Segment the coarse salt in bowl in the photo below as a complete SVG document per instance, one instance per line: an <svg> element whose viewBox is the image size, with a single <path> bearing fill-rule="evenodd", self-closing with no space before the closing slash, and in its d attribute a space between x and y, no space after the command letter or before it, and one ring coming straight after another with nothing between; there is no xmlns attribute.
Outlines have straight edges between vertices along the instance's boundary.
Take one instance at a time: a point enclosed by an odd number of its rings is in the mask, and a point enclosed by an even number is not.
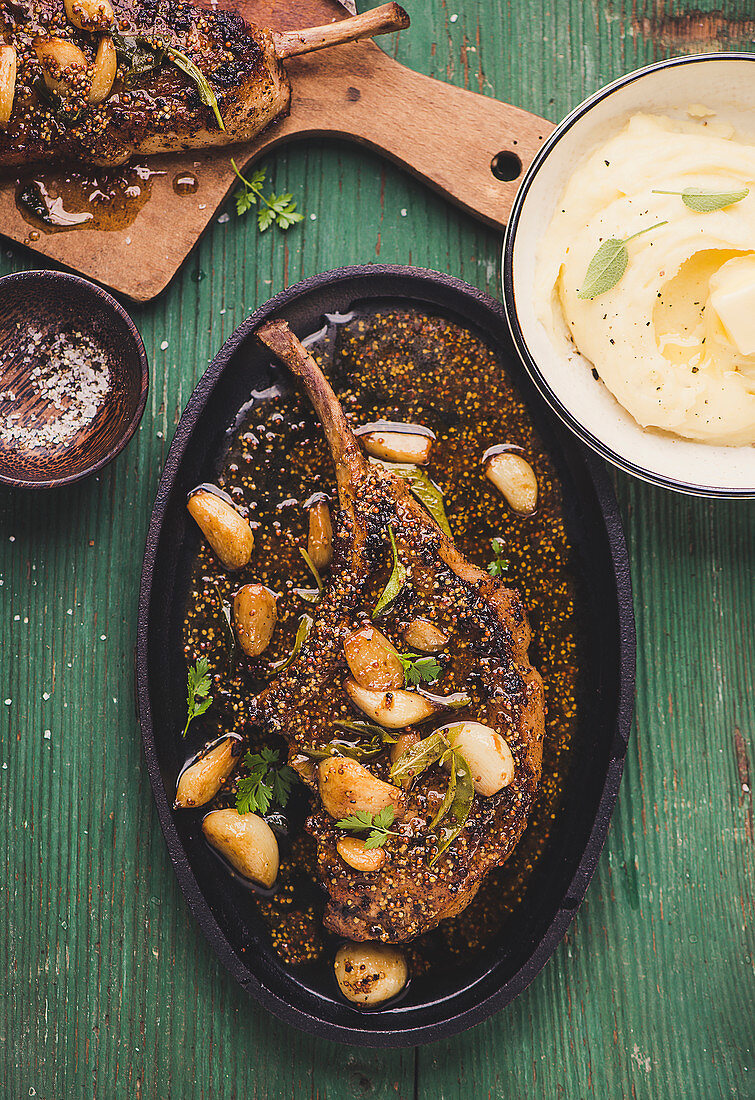
<svg viewBox="0 0 755 1100"><path fill-rule="evenodd" d="M121 451L136 430L144 410L148 387L148 367L143 343L130 317L114 298L87 280L61 272L32 270L0 278L0 482L21 487L45 488L72 483L102 468Z"/></svg>

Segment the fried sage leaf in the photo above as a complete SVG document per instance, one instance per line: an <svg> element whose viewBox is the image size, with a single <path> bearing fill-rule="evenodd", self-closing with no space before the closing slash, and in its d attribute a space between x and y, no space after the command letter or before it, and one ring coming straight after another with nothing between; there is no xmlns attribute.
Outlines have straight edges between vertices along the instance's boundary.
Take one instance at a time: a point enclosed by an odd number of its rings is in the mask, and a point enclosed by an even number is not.
<svg viewBox="0 0 755 1100"><path fill-rule="evenodd" d="M452 533L446 511L442 492L422 468L414 464L402 463L394 463L376 459L370 459L374 463L380 465L408 481L411 492L429 513L444 533L450 537Z"/></svg>
<svg viewBox="0 0 755 1100"><path fill-rule="evenodd" d="M409 783L431 765L437 763L449 748L449 743L445 736L442 732L438 731L422 739L399 756L391 768L390 773L390 781L401 784Z"/></svg>
<svg viewBox="0 0 755 1100"><path fill-rule="evenodd" d="M225 127L216 97L207 79L194 62L184 53L174 47L156 43L147 37L136 35L122 35L117 32L112 36L118 59L124 66L122 77L124 83L130 85L138 81L145 75L158 71L167 60L181 70L194 83L201 102L212 110L220 130L225 132Z"/></svg>
<svg viewBox="0 0 755 1100"><path fill-rule="evenodd" d="M472 806L474 795L474 787L469 766L462 755L453 749L454 795L446 816L440 826L438 832L439 848L430 861L430 865L434 864L437 860L447 849L460 833L466 823Z"/></svg>
<svg viewBox="0 0 755 1100"><path fill-rule="evenodd" d="M450 771L447 789L443 801L429 826L430 831L434 829L446 815L452 804L455 796L456 786L456 771L455 756L453 750L448 750L441 759L441 763L444 763L447 759L450 763Z"/></svg>
<svg viewBox="0 0 755 1100"><path fill-rule="evenodd" d="M270 677L280 674L291 666L298 656L313 627L314 618L306 613L301 616L293 647L290 654L285 658L269 664L266 669L266 674Z"/></svg>
<svg viewBox="0 0 755 1100"><path fill-rule="evenodd" d="M385 610L397 597L406 583L407 571L399 559L396 543L392 527L388 526L388 531L393 554L393 568L388 581L373 611L373 617L379 617Z"/></svg>

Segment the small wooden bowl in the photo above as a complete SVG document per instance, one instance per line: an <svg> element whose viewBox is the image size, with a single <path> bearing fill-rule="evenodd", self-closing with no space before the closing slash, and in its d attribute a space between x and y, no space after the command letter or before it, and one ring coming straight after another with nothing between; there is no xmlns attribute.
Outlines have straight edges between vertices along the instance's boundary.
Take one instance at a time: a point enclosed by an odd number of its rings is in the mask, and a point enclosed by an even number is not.
<svg viewBox="0 0 755 1100"><path fill-rule="evenodd" d="M73 483L101 469L123 449L136 430L145 408L148 386L148 364L142 340L131 318L110 294L79 276L48 270L17 273L0 278L0 483L29 488L47 488ZM85 416L80 426L61 432L53 430L69 405L67 398L56 405L33 378L34 367L47 367L51 339L70 334L72 339L65 344L74 348L79 340L97 348L107 362L109 377L106 392L97 399L94 417ZM34 355L34 341L46 353ZM55 442L55 434L65 436Z"/></svg>

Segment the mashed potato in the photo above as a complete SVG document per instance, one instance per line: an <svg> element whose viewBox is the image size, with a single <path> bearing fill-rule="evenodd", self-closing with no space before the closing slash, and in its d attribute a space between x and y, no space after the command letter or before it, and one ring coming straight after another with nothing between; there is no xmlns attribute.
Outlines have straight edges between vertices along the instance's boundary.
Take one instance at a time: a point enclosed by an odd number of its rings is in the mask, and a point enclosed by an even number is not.
<svg viewBox="0 0 755 1100"><path fill-rule="evenodd" d="M755 148L703 119L687 122L639 114L575 169L537 255L538 314L553 338L567 331L580 353L592 362L604 383L641 426L665 430L690 439L729 445L755 443ZM591 300L577 297L588 267L600 244L609 237L623 240L659 222L666 222L626 244L630 262L617 285ZM658 194L654 191L681 192L690 187L728 193L749 188L748 196L722 210L699 214L687 208L679 194Z"/></svg>

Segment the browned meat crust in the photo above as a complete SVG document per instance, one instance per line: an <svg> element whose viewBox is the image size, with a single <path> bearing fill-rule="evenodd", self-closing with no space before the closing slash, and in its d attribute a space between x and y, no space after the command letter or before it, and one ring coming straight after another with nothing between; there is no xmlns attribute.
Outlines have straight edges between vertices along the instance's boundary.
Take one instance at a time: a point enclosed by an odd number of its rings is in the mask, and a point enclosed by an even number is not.
<svg viewBox="0 0 755 1100"><path fill-rule="evenodd" d="M471 696L471 706L453 716L483 722L506 737L515 759L515 781L491 798L476 795L465 828L435 864L430 863L438 842L427 828L447 779L436 764L413 783L398 838L386 847L387 861L379 871L364 874L351 869L335 851L340 832L322 807L313 814L307 826L317 840L319 871L330 897L324 921L333 931L355 940L380 939L395 942L409 940L462 910L471 900L487 870L506 861L524 831L540 777L544 728L544 698L541 678L529 661L530 628L518 593L466 561L409 492L403 479L367 464L328 385L312 361L296 363L288 335L274 324L265 327L264 340L303 378L334 453L342 508L338 515L334 565L309 638L299 660L253 703L253 717L269 731L287 738L291 762L315 790L315 775L302 749L325 746L334 736L333 723L336 718L354 718L342 687L346 671L342 642L348 633L368 620L389 571L391 554L385 531L391 526L410 580L379 627L400 649L402 629L420 614L452 635L444 691L464 690ZM368 765L374 775L387 780L390 763L387 754ZM449 715L436 719L435 727L448 723ZM422 726L424 736L433 726Z"/></svg>
<svg viewBox="0 0 755 1100"><path fill-rule="evenodd" d="M99 35L76 29L67 19L62 0L7 0L0 15L0 39L16 47L18 72L14 110L8 127L0 130L0 168L74 159L104 164L122 163L133 153L149 154L249 140L290 108L290 86L268 32L250 25L234 12L205 11L178 0L115 0L113 5L118 33L179 49L195 63L214 91L226 129L221 132L210 108L202 103L195 84L175 66L165 62L158 71L134 79L121 55L111 94L98 107L86 103ZM84 53L88 66L82 94L75 91L57 98L46 93L35 45L55 37L72 42Z"/></svg>

